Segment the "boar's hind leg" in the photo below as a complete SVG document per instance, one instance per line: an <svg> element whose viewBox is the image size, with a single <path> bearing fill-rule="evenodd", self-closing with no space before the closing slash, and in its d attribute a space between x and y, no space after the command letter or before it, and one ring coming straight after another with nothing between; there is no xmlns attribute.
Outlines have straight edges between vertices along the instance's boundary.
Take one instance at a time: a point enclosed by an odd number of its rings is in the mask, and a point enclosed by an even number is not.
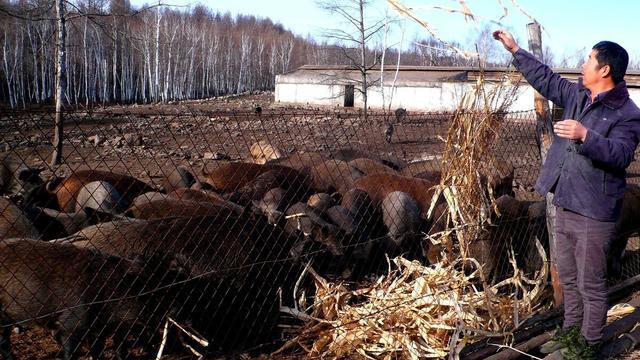
<svg viewBox="0 0 640 360"><path fill-rule="evenodd" d="M73 333L69 333L62 331L58 331L55 336L57 341L62 344L64 353L62 358L65 360L75 359L79 356L74 355L79 349L79 342L77 337Z"/></svg>
<svg viewBox="0 0 640 360"><path fill-rule="evenodd" d="M10 335L11 337L12 326L7 325L3 325L2 331L0 337L0 355L2 355L3 359L10 360L14 360L15 358L12 353ZM1 324L8 324L9 322L4 321L5 316L1 315L0 316L2 319Z"/></svg>

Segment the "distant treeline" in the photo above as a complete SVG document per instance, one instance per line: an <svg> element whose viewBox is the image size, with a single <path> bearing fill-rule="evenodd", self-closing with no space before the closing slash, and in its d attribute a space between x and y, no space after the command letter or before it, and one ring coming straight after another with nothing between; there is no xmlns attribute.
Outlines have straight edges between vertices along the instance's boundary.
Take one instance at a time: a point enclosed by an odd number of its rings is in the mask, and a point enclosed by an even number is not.
<svg viewBox="0 0 640 360"><path fill-rule="evenodd" d="M143 11L131 7L126 0L99 1L85 0L67 6L67 54L66 59L67 79L65 104L88 106L101 103L153 102L208 97L248 91L274 89L275 74L284 73L305 64L349 64L347 57L357 51L297 36L269 19L216 13L201 5L186 11L154 6ZM56 15L52 0L28 1L17 2L0 0L0 43L2 47L0 70L0 102L15 107L52 102L55 91ZM433 40L417 42L427 46L414 45L401 55L401 65L471 65L473 61L458 57ZM382 44L368 50L367 59L372 62L382 54ZM390 66L397 63L397 52L387 50L384 61Z"/></svg>

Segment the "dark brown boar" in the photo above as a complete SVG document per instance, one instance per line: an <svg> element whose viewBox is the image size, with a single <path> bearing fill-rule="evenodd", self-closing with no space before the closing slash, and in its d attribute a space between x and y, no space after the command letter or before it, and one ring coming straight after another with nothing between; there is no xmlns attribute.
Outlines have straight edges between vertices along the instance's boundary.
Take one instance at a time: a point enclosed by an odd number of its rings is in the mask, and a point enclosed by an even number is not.
<svg viewBox="0 0 640 360"><path fill-rule="evenodd" d="M86 339L91 346L91 355L95 358L100 358L105 338L113 334L115 328L124 324L140 323L155 329L166 312L170 309L163 304L150 302L150 297L142 294L180 279L168 273L169 267L159 266L139 260L128 260L108 255L89 249L84 249L68 244L54 244L35 240L14 239L0 243L0 261L3 265L0 269L0 302L2 306L1 324L3 328L0 350L5 359L12 359L10 339L12 324L25 322L54 327L55 337L64 348L64 359L78 356L80 341ZM156 299L173 297L169 292L160 291L153 294ZM116 332L114 340L118 346L121 340Z"/></svg>
<svg viewBox="0 0 640 360"><path fill-rule="evenodd" d="M40 177L40 172L44 169L36 169L28 166L20 159L14 156L5 156L0 159L0 195L16 196L22 196L26 194L36 187L43 185L43 181Z"/></svg>
<svg viewBox="0 0 640 360"><path fill-rule="evenodd" d="M313 181L313 186L317 191L329 193L338 192L342 193L354 187L354 182L363 176L363 173L348 164L347 162L339 160L328 160L315 166L309 170Z"/></svg>
<svg viewBox="0 0 640 360"><path fill-rule="evenodd" d="M395 170L379 161L371 159L365 158L358 158L348 162L349 165L357 169L365 175L369 175L379 173L384 173L397 174L399 173Z"/></svg>
<svg viewBox="0 0 640 360"><path fill-rule="evenodd" d="M236 350L275 340L279 311L278 289L282 288L283 293L291 293L293 286L301 271L298 265L289 262L292 241L277 228L269 224L260 217L196 217L192 218L172 218L153 220L118 221L100 224L83 230L77 234L76 246L94 248L124 257L139 253L160 255L170 257L177 255L188 260L187 264L191 274L196 275L192 292L180 295L181 310L177 317L191 322L191 326L212 342L214 348L225 351Z"/></svg>
<svg viewBox="0 0 640 360"><path fill-rule="evenodd" d="M356 149L342 149L337 151L336 151L331 154L333 159L340 160L347 162L360 158L366 158L374 160L380 162L389 167L395 170L399 170L406 165L404 161L391 155L379 155L368 151Z"/></svg>
<svg viewBox="0 0 640 360"><path fill-rule="evenodd" d="M409 194L399 191L393 191L386 196L383 200L381 206L383 221L388 231L388 236L391 241L390 248L394 248L403 252L411 247L420 248L419 243L421 239L420 230L422 220L420 216L421 212L417 203Z"/></svg>
<svg viewBox="0 0 640 360"><path fill-rule="evenodd" d="M230 209L239 214L244 213L244 208L237 204L226 199L221 195L211 190L200 190L189 188L180 188L166 195L170 198L187 201L207 203L217 206L221 206Z"/></svg>
<svg viewBox="0 0 640 360"><path fill-rule="evenodd" d="M309 197L307 204L312 207L316 210L321 214L325 213L329 208L335 205L334 199L330 195L326 193L316 193Z"/></svg>
<svg viewBox="0 0 640 360"><path fill-rule="evenodd" d="M37 229L34 224L24 212L8 199L0 196L0 240L12 238L23 238L40 239L42 235Z"/></svg>
<svg viewBox="0 0 640 360"><path fill-rule="evenodd" d="M47 191L55 196L60 210L64 212L73 212L76 210L77 196L86 184L96 181L103 181L112 185L118 192L121 196L122 202L122 208L127 208L136 197L144 193L154 191L152 187L139 180L129 176L106 171L96 170L80 170L62 180L54 180L49 182L46 187Z"/></svg>
<svg viewBox="0 0 640 360"><path fill-rule="evenodd" d="M236 191L249 183L263 173L273 170L282 170L291 169L283 166L267 164L259 164L244 162L233 162L221 161L216 163L205 164L202 169L202 180L212 186L214 190L220 193L224 193Z"/></svg>
<svg viewBox="0 0 640 360"><path fill-rule="evenodd" d="M283 188L287 193L283 196L290 204L301 200L309 195L313 189L313 183L308 174L290 168L280 167L265 172L259 175L254 179L250 181L240 188L233 192L223 196L230 201L245 206L250 205L252 201L262 199L267 192L274 188Z"/></svg>
<svg viewBox="0 0 640 360"><path fill-rule="evenodd" d="M125 211L125 215L140 219L158 219L172 217L216 216L226 217L236 214L235 209L221 205L217 205L207 202L201 202L182 200L168 198L166 199L156 200L145 203L141 203L130 208Z"/></svg>
<svg viewBox="0 0 640 360"><path fill-rule="evenodd" d="M268 161L266 164L273 165L280 165L288 167L295 169L299 171L306 171L311 168L329 159L327 156L319 152L305 152L293 154L287 157Z"/></svg>
<svg viewBox="0 0 640 360"><path fill-rule="evenodd" d="M355 181L354 188L364 190L371 199L375 206L379 206L387 195L394 191L400 191L407 194L416 201L419 207L422 217L426 218L427 212L431 204L431 200L434 193L434 183L421 179L390 174L376 174L363 177Z"/></svg>
<svg viewBox="0 0 640 360"><path fill-rule="evenodd" d="M73 242L78 246L91 247L117 256L128 257L134 254L160 253L165 254L179 254L190 261L192 273L201 274L210 272L213 277L238 276L242 277L244 273L237 271L243 267L266 258L276 259L288 256L288 240L279 230L258 217L239 216L230 212L227 216L176 217L146 220L120 220L99 224L85 228L76 234L78 239L83 238L87 240Z"/></svg>
<svg viewBox="0 0 640 360"><path fill-rule="evenodd" d="M164 191L168 193L181 188L189 188L199 181L193 174L190 170L183 166L178 166L170 172L170 174L163 179L162 183L162 187Z"/></svg>

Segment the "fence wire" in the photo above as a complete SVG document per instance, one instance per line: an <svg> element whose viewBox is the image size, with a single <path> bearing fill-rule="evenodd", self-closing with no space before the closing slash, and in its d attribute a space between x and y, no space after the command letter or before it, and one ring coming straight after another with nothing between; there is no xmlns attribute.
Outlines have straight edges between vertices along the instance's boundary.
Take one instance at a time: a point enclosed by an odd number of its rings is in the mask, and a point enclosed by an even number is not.
<svg viewBox="0 0 640 360"><path fill-rule="evenodd" d="M163 112L140 106L119 110L65 113L62 165L50 168L54 116L52 112L4 111L0 114L0 290L0 350L5 358L42 359L64 356L103 358L155 358L161 348L165 359L198 353L204 356L269 354L297 335L303 325L299 318L281 313L281 307L297 308L300 303L312 304L315 291L312 280L300 276L309 267L331 283L343 282L352 288L371 283L389 270L388 257L402 256L426 265L438 261L442 250L424 237L433 231L435 222L425 217L431 201L429 189L439 182L443 148L451 113L414 113L374 114L363 120L359 113L335 110L283 110L263 109L204 111L182 106ZM531 275L544 266L533 242L538 238L548 252L544 202L532 190L540 168L533 111L507 114L489 155L497 160L477 167L496 199L501 215L494 214L486 238L478 239L470 251L492 284L510 276L510 250L524 273ZM621 238L615 251L623 260L611 262L611 283L640 274L637 212L639 164L634 162L629 170L629 187L619 228ZM301 349L281 353L293 357L306 353Z"/></svg>

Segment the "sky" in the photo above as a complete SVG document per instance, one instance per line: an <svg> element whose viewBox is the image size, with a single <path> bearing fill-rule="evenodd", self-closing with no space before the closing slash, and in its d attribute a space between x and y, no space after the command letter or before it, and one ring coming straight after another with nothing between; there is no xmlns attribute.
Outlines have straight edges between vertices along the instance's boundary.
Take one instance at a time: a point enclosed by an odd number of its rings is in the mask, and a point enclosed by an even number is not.
<svg viewBox="0 0 640 360"><path fill-rule="evenodd" d="M505 28L513 32L520 46L527 49L526 24L532 21L516 7L514 3L543 25L543 46L549 46L556 60L565 57L585 58L594 44L601 40L616 41L628 50L632 59L640 61L640 1L630 0L465 0L471 11L480 18L480 22L466 21L462 15L432 8L438 6L450 8L459 8L459 0L399 0L402 4L413 8L413 13L437 29L437 34L444 40L466 43L477 35L483 23L499 19L502 14L501 2L508 10L508 16L500 21L502 25L490 23L493 28ZM212 0L206 1L164 0L163 3L184 6L192 6L199 2L215 11L264 17L268 17L298 35L309 36L321 41L323 29L332 28L351 28L347 24L337 21L337 17L320 8L315 0ZM404 16L396 26L392 40L387 43L402 43L405 50L413 39L428 37L426 30ZM381 18L387 12L391 15L397 16L385 0L371 0L370 15ZM138 7L149 0L131 0L132 5Z"/></svg>

